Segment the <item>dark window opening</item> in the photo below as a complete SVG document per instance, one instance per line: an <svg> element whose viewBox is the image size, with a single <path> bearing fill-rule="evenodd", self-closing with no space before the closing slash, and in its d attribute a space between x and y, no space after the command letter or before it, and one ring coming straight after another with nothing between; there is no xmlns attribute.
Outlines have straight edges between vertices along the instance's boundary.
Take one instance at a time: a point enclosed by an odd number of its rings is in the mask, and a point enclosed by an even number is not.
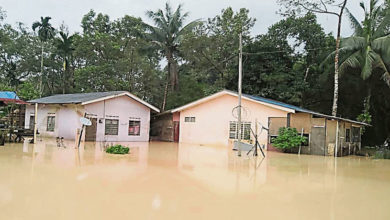
<svg viewBox="0 0 390 220"><path fill-rule="evenodd" d="M309 139L310 135L307 133L305 133L301 136L306 137L306 141L302 142L301 145L302 146L309 146Z"/></svg>
<svg viewBox="0 0 390 220"><path fill-rule="evenodd" d="M351 142L351 130L350 129L346 129L345 140L347 142Z"/></svg>
<svg viewBox="0 0 390 220"><path fill-rule="evenodd" d="M361 133L360 135L361 130L360 127L352 127L352 142L357 143L359 143L361 140Z"/></svg>
<svg viewBox="0 0 390 220"><path fill-rule="evenodd" d="M48 116L47 119L47 131L54 132L55 126L55 116Z"/></svg>
<svg viewBox="0 0 390 220"><path fill-rule="evenodd" d="M119 121L118 119L106 119L105 122L105 135L118 135L118 131Z"/></svg>
<svg viewBox="0 0 390 220"><path fill-rule="evenodd" d="M185 117L185 122L195 122L195 117Z"/></svg>

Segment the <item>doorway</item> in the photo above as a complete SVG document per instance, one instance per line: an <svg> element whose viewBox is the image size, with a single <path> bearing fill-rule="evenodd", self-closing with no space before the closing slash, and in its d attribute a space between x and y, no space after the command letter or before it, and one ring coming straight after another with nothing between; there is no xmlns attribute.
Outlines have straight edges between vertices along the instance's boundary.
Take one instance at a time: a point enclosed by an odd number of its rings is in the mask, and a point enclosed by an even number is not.
<svg viewBox="0 0 390 220"><path fill-rule="evenodd" d="M90 125L92 126L86 126L85 131L86 132L85 135L85 141L96 141L97 124L97 119L95 118L89 118L92 124Z"/></svg>
<svg viewBox="0 0 390 220"><path fill-rule="evenodd" d="M176 121L174 121L174 142L179 142L179 138L180 122Z"/></svg>
<svg viewBox="0 0 390 220"><path fill-rule="evenodd" d="M326 155L325 146L325 136L326 134L325 127L312 127L311 131L310 146L310 154L317 155Z"/></svg>

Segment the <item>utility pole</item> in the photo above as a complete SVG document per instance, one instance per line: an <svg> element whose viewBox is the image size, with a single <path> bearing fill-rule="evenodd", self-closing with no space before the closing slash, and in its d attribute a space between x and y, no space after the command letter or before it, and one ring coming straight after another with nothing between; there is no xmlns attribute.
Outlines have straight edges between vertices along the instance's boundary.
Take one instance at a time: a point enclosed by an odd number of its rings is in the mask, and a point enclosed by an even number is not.
<svg viewBox="0 0 390 220"><path fill-rule="evenodd" d="M238 88L238 133L238 156L241 156L241 128L242 124L241 119L241 105L242 87L242 33L240 33L239 38L239 69Z"/></svg>

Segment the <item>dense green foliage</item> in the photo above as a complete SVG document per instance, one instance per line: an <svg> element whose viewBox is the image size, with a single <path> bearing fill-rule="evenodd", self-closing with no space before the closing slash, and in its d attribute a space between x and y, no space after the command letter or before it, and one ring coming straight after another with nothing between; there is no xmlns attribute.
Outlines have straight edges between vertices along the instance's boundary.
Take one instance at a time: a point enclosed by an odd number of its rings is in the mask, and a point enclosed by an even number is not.
<svg viewBox="0 0 390 220"><path fill-rule="evenodd" d="M115 154L128 154L129 152L129 148L127 147L125 147L121 145L113 145L115 146L111 146L106 149L106 153Z"/></svg>
<svg viewBox="0 0 390 220"><path fill-rule="evenodd" d="M273 146L274 146L279 149L283 150L287 150L292 148L299 147L302 143L306 143L308 141L306 137L299 135L296 129L296 128L285 127L281 127L278 132L278 136L275 138L273 138Z"/></svg>
<svg viewBox="0 0 390 220"><path fill-rule="evenodd" d="M334 50L336 42L333 33L325 33L315 14L309 13L293 13L274 24L263 34L255 36L251 33L256 20L249 16L249 10L244 8L236 10L230 7L224 9L216 16L200 21L186 21L187 13L180 7L173 9L168 4L164 9L148 12L148 21L129 15L113 20L107 15L92 10L83 16L81 22L82 32L70 34L65 25L53 28L50 24L50 17L43 17L32 26L21 24L14 26L4 23L5 12L0 8L0 90L16 91L20 97L27 100L42 96L65 93L123 90L128 91L161 108L169 109L177 107L223 89L237 90L238 54L238 36L242 31L244 52L243 73L243 92L275 99L327 114L331 114L334 84L334 66L323 65L324 61ZM383 82L385 70L390 64L388 47L384 44L388 39L388 3L382 5L376 4L377 14L373 17L367 7L364 20L360 25L364 32L356 32L352 37L342 40L340 62L344 63L340 77L338 116L370 122L374 125L366 129L363 139L364 145L373 145L382 144L390 135L390 104L389 87ZM369 77L361 77L361 72L368 73L364 63L371 67ZM359 53L359 63L353 62L356 56L350 54ZM359 29L357 23L350 16L353 27ZM373 51L366 57L364 51ZM360 39L355 46L353 39ZM359 43L364 38L364 44ZM292 3L297 0L288 0Z"/></svg>

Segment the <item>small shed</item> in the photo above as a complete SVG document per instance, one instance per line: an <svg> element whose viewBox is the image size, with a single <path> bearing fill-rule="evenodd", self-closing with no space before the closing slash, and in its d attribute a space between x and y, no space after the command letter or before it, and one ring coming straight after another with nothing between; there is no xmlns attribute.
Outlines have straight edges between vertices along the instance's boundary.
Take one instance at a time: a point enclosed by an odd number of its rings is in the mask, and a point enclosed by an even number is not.
<svg viewBox="0 0 390 220"><path fill-rule="evenodd" d="M25 119L24 121L25 108L26 102L20 99L16 93L11 91L0 91L0 128L11 128L13 129L24 128L24 127Z"/></svg>

